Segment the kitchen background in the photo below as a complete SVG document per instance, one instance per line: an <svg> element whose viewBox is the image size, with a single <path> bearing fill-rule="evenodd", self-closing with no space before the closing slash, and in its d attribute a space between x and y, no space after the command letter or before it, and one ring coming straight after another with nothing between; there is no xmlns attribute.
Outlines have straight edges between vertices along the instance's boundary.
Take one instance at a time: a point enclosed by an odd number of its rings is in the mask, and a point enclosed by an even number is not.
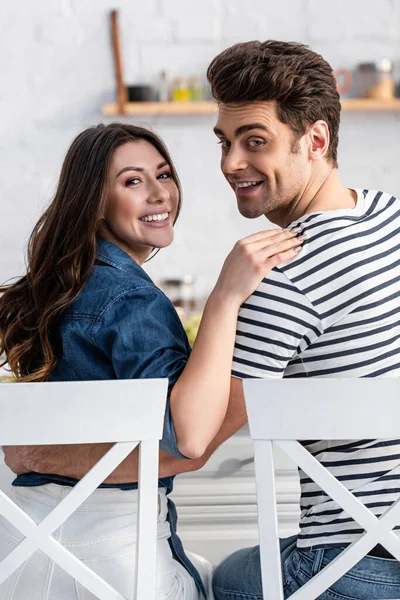
<svg viewBox="0 0 400 600"><path fill-rule="evenodd" d="M17 4L12 0L1 0L0 21L0 108L1 112L0 161L1 216L0 221L0 281L21 274L24 269L23 253L28 234L43 208L51 198L64 154L74 136L88 125L115 119L102 116L101 105L115 100L115 81L110 39L109 10L118 7L126 83L158 85L160 72L167 68L175 75L204 77L207 64L219 51L237 41L273 38L306 42L321 54L336 68L354 68L358 63L389 58L400 63L400 0L248 0L120 0L116 6L109 0L22 0ZM236 240L266 226L264 218L249 222L237 214L235 197L218 170L220 148L212 131L216 116L212 115L141 116L128 120L151 126L163 136L177 164L184 188L184 207L176 229L176 243L162 251L148 266L149 273L159 280L163 277L174 277L188 273L197 276L196 291L201 298L209 291L216 279L224 258ZM339 151L340 173L346 185L379 188L400 196L400 160L399 112L343 112Z"/></svg>
<svg viewBox="0 0 400 600"><path fill-rule="evenodd" d="M88 125L116 120L102 115L102 105L115 101L115 81L110 39L109 10L119 8L125 83L159 86L161 70L168 69L176 76L203 76L210 60L224 48L238 41L272 38L305 42L324 56L336 68L355 69L358 63L392 59L395 80L400 79L400 0L195 0L120 0L116 6L109 0L0 0L0 109L1 115L0 170L0 282L24 273L24 248L35 221L52 196L63 157L74 136ZM184 205L176 230L176 241L170 248L162 250L147 269L157 281L191 274L196 277L196 295L203 299L216 280L224 258L237 239L267 226L264 218L248 222L237 213L235 197L219 171L219 149L212 131L216 114L124 117L120 119L147 125L161 133L175 160L183 183ZM215 562L233 548L256 542L257 531L251 443L243 431L222 447L202 472L178 478L175 496L181 511L180 530L189 548L203 553ZM400 111L343 112L339 150L340 174L344 185L377 188L400 196ZM298 481L293 466L278 455L277 484L281 533L289 535L296 529ZM5 487L10 477L1 466L0 483Z"/></svg>

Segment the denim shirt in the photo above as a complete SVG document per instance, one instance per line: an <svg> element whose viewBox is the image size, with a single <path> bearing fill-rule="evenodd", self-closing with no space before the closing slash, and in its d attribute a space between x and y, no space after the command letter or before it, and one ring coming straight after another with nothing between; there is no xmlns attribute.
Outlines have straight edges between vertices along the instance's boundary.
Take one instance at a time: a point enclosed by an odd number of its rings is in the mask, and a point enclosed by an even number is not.
<svg viewBox="0 0 400 600"><path fill-rule="evenodd" d="M168 378L168 395L163 434L160 446L163 450L179 458L186 458L179 452L169 404L170 391L186 365L190 352L190 346L180 320L171 302L136 262L114 244L99 238L97 248L97 260L90 278L79 296L63 315L60 325L62 352L50 376L49 381ZM171 530L170 544L173 555L189 572L202 592L206 596L199 574L186 556L181 542L176 532L177 516L175 505L168 498L168 518ZM29 473L17 477L12 484L16 486L35 486L50 483L65 485L74 485L76 480L61 476L35 473ZM167 493L171 493L173 486L173 477L159 479L159 487L167 488ZM137 483L119 485L103 484L99 487L117 487L123 490L137 488Z"/></svg>

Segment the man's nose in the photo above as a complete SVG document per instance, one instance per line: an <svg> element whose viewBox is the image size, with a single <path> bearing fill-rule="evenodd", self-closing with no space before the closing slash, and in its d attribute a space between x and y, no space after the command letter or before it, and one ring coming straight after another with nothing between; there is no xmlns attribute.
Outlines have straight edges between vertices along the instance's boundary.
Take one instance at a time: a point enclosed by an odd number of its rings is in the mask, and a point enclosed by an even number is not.
<svg viewBox="0 0 400 600"><path fill-rule="evenodd" d="M222 157L221 162L221 168L224 174L228 175L233 173L247 168L248 163L240 148L235 148L233 145L226 154Z"/></svg>

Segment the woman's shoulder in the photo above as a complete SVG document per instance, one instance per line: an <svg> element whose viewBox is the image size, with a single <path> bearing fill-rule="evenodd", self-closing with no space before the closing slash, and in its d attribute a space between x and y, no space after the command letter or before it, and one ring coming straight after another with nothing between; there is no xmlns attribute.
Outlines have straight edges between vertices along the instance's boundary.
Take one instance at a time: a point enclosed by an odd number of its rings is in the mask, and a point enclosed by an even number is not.
<svg viewBox="0 0 400 600"><path fill-rule="evenodd" d="M114 269L104 265L96 265L90 277L79 296L69 308L67 314L88 314L99 316L114 305L132 301L136 296L139 300L144 297L164 296L166 302L168 300L164 295L149 278L145 278L133 273L128 273Z"/></svg>
<svg viewBox="0 0 400 600"><path fill-rule="evenodd" d="M103 240L98 244L96 262L89 278L81 292L75 301L68 309L66 316L84 314L99 316L107 307L112 306L115 302L136 294L140 297L144 295L153 296L162 293L143 269L125 253L113 244Z"/></svg>

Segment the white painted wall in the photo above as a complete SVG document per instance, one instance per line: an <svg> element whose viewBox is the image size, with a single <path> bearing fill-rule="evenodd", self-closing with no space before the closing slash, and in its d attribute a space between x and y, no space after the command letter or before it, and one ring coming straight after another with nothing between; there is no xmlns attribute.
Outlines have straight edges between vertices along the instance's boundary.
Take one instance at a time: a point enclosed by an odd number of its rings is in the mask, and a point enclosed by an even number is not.
<svg viewBox="0 0 400 600"><path fill-rule="evenodd" d="M108 11L116 6L120 9L127 83L144 82L154 83L163 67L184 74L204 73L211 58L226 46L240 40L276 38L306 42L319 51L336 67L353 67L357 62L389 56L394 59L400 56L400 2L396 0L253 0L119 0L118 5L109 0L0 0L0 104L1 124L0 149L0 281L24 273L23 249L32 226L52 194L63 156L74 136L85 127L101 121L100 106L114 97L114 78L109 38ZM148 118L146 122L162 134L176 160L184 187L185 203L174 246L161 252L148 269L155 278L189 272L198 275L198 292L205 293L211 288L224 258L236 239L266 226L263 219L250 222L237 215L235 198L218 171L219 149L211 131L216 116ZM359 114L343 114L340 149L340 172L344 183L351 186L380 188L400 196L400 175L398 167L400 155L399 117L394 114Z"/></svg>

